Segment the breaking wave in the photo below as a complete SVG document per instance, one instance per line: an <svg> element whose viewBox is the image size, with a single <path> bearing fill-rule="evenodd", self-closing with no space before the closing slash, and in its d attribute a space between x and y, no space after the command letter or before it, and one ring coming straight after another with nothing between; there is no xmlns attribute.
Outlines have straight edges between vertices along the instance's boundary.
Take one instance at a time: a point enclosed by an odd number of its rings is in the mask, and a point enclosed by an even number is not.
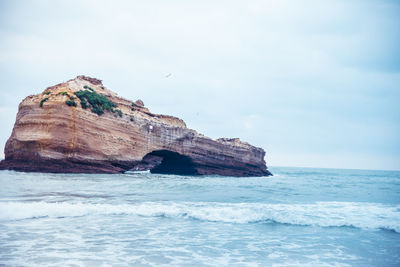
<svg viewBox="0 0 400 267"><path fill-rule="evenodd" d="M75 203L60 202L56 203L40 202L0 202L0 220L4 221L48 217L53 218L98 215L132 215L148 217L163 217L193 219L206 221L230 223L253 223L257 222L274 223L309 226L332 227L339 227L346 226L367 229L386 229L400 233L400 205L387 205L376 203L348 202L318 202L311 204L275 204L253 203L226 203L204 202L146 202L135 204L105 204Z"/></svg>

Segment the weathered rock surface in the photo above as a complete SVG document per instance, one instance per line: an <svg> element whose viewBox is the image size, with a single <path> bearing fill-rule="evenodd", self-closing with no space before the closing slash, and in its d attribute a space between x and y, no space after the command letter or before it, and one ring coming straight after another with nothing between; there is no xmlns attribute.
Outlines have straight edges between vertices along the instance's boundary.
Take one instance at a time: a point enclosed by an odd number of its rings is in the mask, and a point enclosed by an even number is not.
<svg viewBox="0 0 400 267"><path fill-rule="evenodd" d="M21 102L12 134L5 146L5 159L0 164L0 169L7 169L31 172L94 173L117 173L132 170L150 170L155 173L163 173L199 175L210 174L234 176L262 176L271 175L266 166L264 159L265 153L263 149L252 146L237 139L224 138L213 140L187 128L185 123L180 119L172 116L153 114L146 108L141 100L133 102L120 97L103 86L101 80L84 76L79 76L74 79L48 88L41 94L28 96ZM73 93L89 88L113 101L121 112L106 111L100 116L92 112L90 108L83 109L79 100ZM77 106L65 104L72 95Z"/></svg>

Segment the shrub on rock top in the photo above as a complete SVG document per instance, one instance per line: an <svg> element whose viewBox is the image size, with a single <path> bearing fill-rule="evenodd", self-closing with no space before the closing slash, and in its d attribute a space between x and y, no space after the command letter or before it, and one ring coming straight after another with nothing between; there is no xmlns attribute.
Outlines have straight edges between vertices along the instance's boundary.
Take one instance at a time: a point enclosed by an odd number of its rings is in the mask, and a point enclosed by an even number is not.
<svg viewBox="0 0 400 267"><path fill-rule="evenodd" d="M103 114L105 110L106 111L114 111L114 108L118 107L117 106L117 105L106 97L106 96L99 94L92 89L92 90L91 91L87 90L81 90L77 92L75 92L75 95L80 99L82 108L86 109L87 108L91 108L91 112L98 114L99 116ZM86 87L90 89L92 88L90 88L86 86Z"/></svg>

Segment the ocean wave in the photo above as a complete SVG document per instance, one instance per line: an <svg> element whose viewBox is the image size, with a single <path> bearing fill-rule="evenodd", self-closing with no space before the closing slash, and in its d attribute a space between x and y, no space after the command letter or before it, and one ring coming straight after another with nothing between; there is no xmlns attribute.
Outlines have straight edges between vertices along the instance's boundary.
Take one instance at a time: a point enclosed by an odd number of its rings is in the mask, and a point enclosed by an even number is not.
<svg viewBox="0 0 400 267"><path fill-rule="evenodd" d="M0 221L48 217L67 217L97 215L112 215L123 214L150 217L163 217L182 218L229 223L248 223L265 222L307 226L336 227L348 226L366 229L386 229L400 233L400 205L386 205L378 203L348 202L318 202L310 204L276 204L254 203L226 203L204 202L146 202L134 204L100 204L59 202L55 203L41 202L0 202Z"/></svg>

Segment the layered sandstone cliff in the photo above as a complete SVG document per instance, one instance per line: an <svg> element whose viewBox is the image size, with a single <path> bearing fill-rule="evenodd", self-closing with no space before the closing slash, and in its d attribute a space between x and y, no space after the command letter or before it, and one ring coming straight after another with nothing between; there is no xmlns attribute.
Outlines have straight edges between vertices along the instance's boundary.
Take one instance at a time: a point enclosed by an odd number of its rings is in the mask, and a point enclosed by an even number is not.
<svg viewBox="0 0 400 267"><path fill-rule="evenodd" d="M5 159L0 164L0 169L34 172L93 173L115 173L133 170L150 170L155 173L190 174L211 174L235 176L260 176L271 175L266 166L264 159L265 153L263 149L252 146L237 139L224 138L213 140L187 128L183 120L171 116L152 114L140 100L133 102L120 97L103 86L100 80L84 76L79 76L74 79L48 88L41 94L28 96L21 102L12 134L5 146Z"/></svg>

